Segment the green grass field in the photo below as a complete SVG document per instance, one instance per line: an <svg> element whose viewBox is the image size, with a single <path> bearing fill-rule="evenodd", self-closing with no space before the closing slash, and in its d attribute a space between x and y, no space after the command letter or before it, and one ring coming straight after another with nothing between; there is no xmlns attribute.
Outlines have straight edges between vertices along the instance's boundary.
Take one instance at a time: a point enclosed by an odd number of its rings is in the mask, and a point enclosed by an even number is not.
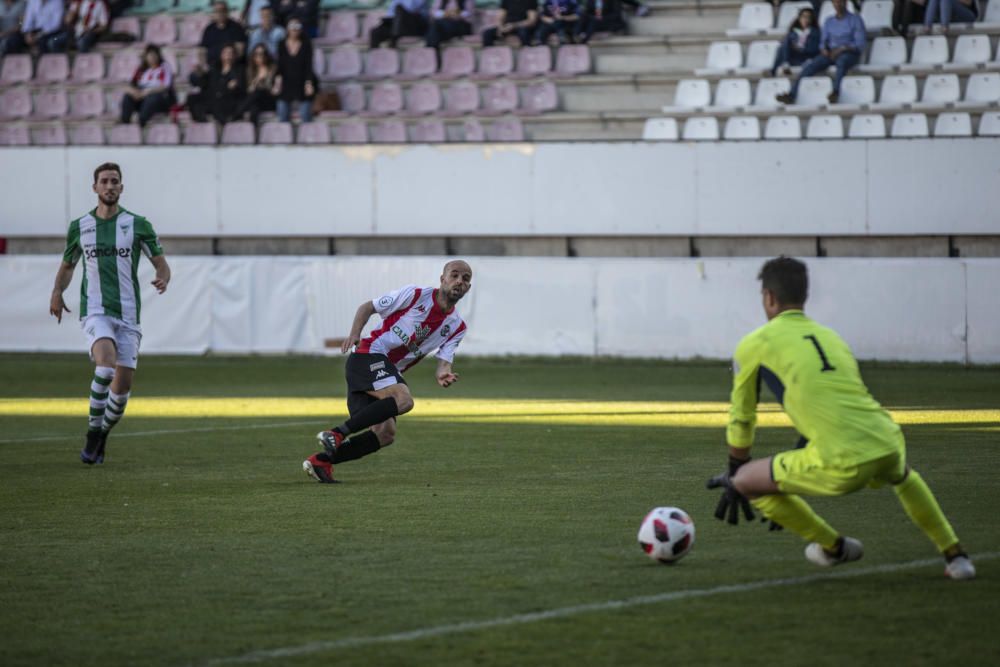
<svg viewBox="0 0 1000 667"><path fill-rule="evenodd" d="M929 366L868 366L863 370L874 395L904 423L911 465L922 471L971 554L983 554L976 582L949 582L938 564L911 564L935 556L931 543L911 525L889 489L812 503L836 527L865 541L864 561L826 572L804 561L800 539L753 524L728 527L711 517L717 497L702 485L725 465L724 426L730 376L725 364L672 364L649 361L458 360L461 383L446 391L433 385L429 363L409 374L417 407L401 419L397 444L367 459L337 467L341 485L315 485L301 471L301 460L315 450L314 434L344 415L342 358L143 358L127 413L109 441L107 464L92 468L79 464L91 367L84 356L0 355L0 665L637 665L713 664L770 665L996 665L1000 614L1000 491L996 471L1000 465L1000 370ZM690 512L698 529L694 551L676 566L663 566L646 559L635 542L636 530L647 509L674 504ZM755 454L761 456L789 447L796 436L773 406L766 406Z"/></svg>

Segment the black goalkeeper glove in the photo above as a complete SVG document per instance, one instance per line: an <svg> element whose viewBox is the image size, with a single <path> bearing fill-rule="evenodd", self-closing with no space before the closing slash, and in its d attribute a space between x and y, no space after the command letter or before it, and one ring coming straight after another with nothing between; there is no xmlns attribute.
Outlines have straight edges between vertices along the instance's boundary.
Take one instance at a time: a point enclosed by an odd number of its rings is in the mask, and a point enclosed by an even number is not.
<svg viewBox="0 0 1000 667"><path fill-rule="evenodd" d="M723 491L714 514L715 518L726 521L730 524L737 525L739 520L739 512L741 507L746 521L752 521L755 516L748 499L731 486L731 479L739 468L751 459L741 460L730 456L728 472L717 475L709 479L706 485L708 489L722 488Z"/></svg>

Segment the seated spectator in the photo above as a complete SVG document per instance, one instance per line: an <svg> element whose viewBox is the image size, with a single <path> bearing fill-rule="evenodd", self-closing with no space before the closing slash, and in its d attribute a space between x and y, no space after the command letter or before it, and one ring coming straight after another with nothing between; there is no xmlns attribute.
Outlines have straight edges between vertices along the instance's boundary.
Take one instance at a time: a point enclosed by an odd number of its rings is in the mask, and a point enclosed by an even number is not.
<svg viewBox="0 0 1000 667"><path fill-rule="evenodd" d="M443 43L455 38L470 35L472 31L472 11L466 6L474 6L473 0L436 0L432 6L430 26L425 36L426 46L437 48Z"/></svg>
<svg viewBox="0 0 1000 667"><path fill-rule="evenodd" d="M605 32L622 33L626 31L627 27L622 14L622 0L587 0L577 28L577 41L583 44L587 43L595 32Z"/></svg>
<svg viewBox="0 0 1000 667"><path fill-rule="evenodd" d="M482 33L482 42L484 47L492 46L498 38L503 39L512 34L517 36L522 46L530 44L536 28L538 19L538 0L501 0L497 26L485 29Z"/></svg>
<svg viewBox="0 0 1000 667"><path fill-rule="evenodd" d="M243 105L246 95L246 77L243 67L237 64L234 45L228 44L221 49L219 62L206 71L197 71L192 73L189 78L191 84L200 90L188 96L187 107L196 122L205 122L210 115L217 123L224 124L238 118L238 111Z"/></svg>
<svg viewBox="0 0 1000 667"><path fill-rule="evenodd" d="M286 38L286 30L274 23L273 10L268 6L260 8L259 15L260 24L250 34L248 44L248 51L252 52L257 45L265 45L272 59L277 59L279 44Z"/></svg>
<svg viewBox="0 0 1000 667"><path fill-rule="evenodd" d="M408 36L423 36L428 32L427 9L427 0L392 0L386 14L378 25L370 31L369 40L370 48L377 48L383 43L388 41L391 48L396 48L399 37Z"/></svg>
<svg viewBox="0 0 1000 667"><path fill-rule="evenodd" d="M543 0L542 9L536 34L536 39L539 44L546 45L551 34L557 34L560 44L575 41L575 35L579 20L577 0Z"/></svg>
<svg viewBox="0 0 1000 667"><path fill-rule="evenodd" d="M63 0L27 0L20 29L13 33L4 40L1 56L10 53L20 53L30 49L37 49L48 53L53 45L53 40L63 31L63 17L64 9Z"/></svg>
<svg viewBox="0 0 1000 667"><path fill-rule="evenodd" d="M287 25L288 33L286 39L280 44L273 93L277 99L276 106L280 122L289 122L291 113L291 104L298 104L300 121L307 122L312 120L311 103L316 91L316 79L313 68L313 48L304 33L302 22L292 18Z"/></svg>
<svg viewBox="0 0 1000 667"><path fill-rule="evenodd" d="M820 54L807 62L793 83L788 94L777 95L776 100L784 104L794 104L801 79L823 72L832 65L836 67L833 83L833 89L828 98L831 104L838 102L841 81L847 72L857 65L865 49L866 35L864 23L860 16L846 12L846 0L832 0L836 14L827 19L823 26L820 41Z"/></svg>
<svg viewBox="0 0 1000 667"><path fill-rule="evenodd" d="M245 30L240 24L229 17L229 11L227 3L222 1L215 1L212 6L212 22L207 25L203 33L200 45L205 48L206 58L209 65L214 65L218 63L222 48L227 45L234 45L237 59L242 59L245 51L247 38Z"/></svg>
<svg viewBox="0 0 1000 667"><path fill-rule="evenodd" d="M0 0L0 57L6 52L6 45L7 39L12 37L19 32L25 9L25 0Z"/></svg>
<svg viewBox="0 0 1000 667"><path fill-rule="evenodd" d="M168 62L163 60L160 48L150 43L144 51L142 62L135 72L129 88L123 97L121 105L121 123L130 123L133 115L138 112L140 126L145 126L155 114L168 112L176 100L173 85L173 73Z"/></svg>
<svg viewBox="0 0 1000 667"><path fill-rule="evenodd" d="M791 25L776 54L774 63L771 70L771 77L776 76L779 69L783 67L786 74L790 73L790 66L799 66L819 54L821 32L817 23L815 11L810 8L803 8Z"/></svg>
<svg viewBox="0 0 1000 667"><path fill-rule="evenodd" d="M109 13L112 20L120 16L133 5L134 0L108 0Z"/></svg>
<svg viewBox="0 0 1000 667"><path fill-rule="evenodd" d="M979 16L979 9L977 0L927 0L924 22L925 33L930 33L932 25L936 20L941 26L942 32L946 34L949 30L952 17L959 23L974 23Z"/></svg>
<svg viewBox="0 0 1000 667"><path fill-rule="evenodd" d="M276 73L276 66L266 47L262 43L251 48L247 70L247 94L241 106L237 111L237 117L242 118L249 112L250 119L256 126L259 122L260 112L275 110L276 106L273 92Z"/></svg>
<svg viewBox="0 0 1000 667"><path fill-rule="evenodd" d="M909 26L914 24L919 25L923 23L926 12L926 0L894 0L893 5L893 13L892 22L893 30L897 33L904 36L908 33Z"/></svg>
<svg viewBox="0 0 1000 667"><path fill-rule="evenodd" d="M287 23L293 19L297 19L303 24L304 36L311 39L318 36L319 20L319 0L275 0L271 3L276 13L277 23L287 28Z"/></svg>
<svg viewBox="0 0 1000 667"><path fill-rule="evenodd" d="M65 13L63 31L51 39L51 49L56 52L65 52L68 48L73 47L79 52L84 53L89 52L95 43L107 32L110 21L110 14L105 0L73 0Z"/></svg>
<svg viewBox="0 0 1000 667"><path fill-rule="evenodd" d="M637 17L646 17L651 11L649 6L640 2L637 0L622 0L623 4L627 4L633 7L634 12Z"/></svg>
<svg viewBox="0 0 1000 667"><path fill-rule="evenodd" d="M241 12L240 20L246 28L251 29L257 28L261 23L260 10L264 8L272 9L272 5L270 0L246 0L243 10Z"/></svg>

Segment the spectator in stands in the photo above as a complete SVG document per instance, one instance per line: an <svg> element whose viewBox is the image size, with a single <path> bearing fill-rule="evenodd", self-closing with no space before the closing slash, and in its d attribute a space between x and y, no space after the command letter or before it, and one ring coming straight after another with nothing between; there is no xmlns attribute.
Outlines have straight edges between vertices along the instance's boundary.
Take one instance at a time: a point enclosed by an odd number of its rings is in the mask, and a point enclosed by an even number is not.
<svg viewBox="0 0 1000 667"><path fill-rule="evenodd" d="M109 13L112 20L122 15L128 8L132 7L134 0L108 0Z"/></svg>
<svg viewBox="0 0 1000 667"><path fill-rule="evenodd" d="M276 73L276 65L269 52L263 44L259 44L251 49L247 71L247 94L241 106L237 111L237 117L242 118L249 112L250 119L256 126L259 122L259 116L261 112L275 110L276 106L273 92Z"/></svg>
<svg viewBox="0 0 1000 667"><path fill-rule="evenodd" d="M7 52L6 45L8 39L19 33L21 24L25 10L25 0L2 0L0 3L0 57Z"/></svg>
<svg viewBox="0 0 1000 667"><path fill-rule="evenodd" d="M275 24L272 10L269 5L259 9L259 25L250 32L247 51L252 52L257 45L264 45L272 58L276 60L279 46L286 36L286 30L282 27Z"/></svg>
<svg viewBox="0 0 1000 667"><path fill-rule="evenodd" d="M229 17L229 11L227 3L220 0L213 3L212 8L212 21L204 30L200 44L205 50L206 58L209 65L217 65L223 47L227 45L234 45L236 53L238 59L242 59L245 51L247 36L243 26Z"/></svg>
<svg viewBox="0 0 1000 667"><path fill-rule="evenodd" d="M303 24L304 36L311 39L318 36L319 20L319 0L275 0L271 3L277 15L277 22L287 28L288 22L296 18Z"/></svg>
<svg viewBox="0 0 1000 667"><path fill-rule="evenodd" d="M790 67L801 65L819 54L821 32L818 25L815 11L810 8L802 8L789 28L788 32L776 54L775 60L771 72L772 77L776 76L778 70L784 66L785 75L790 73Z"/></svg>
<svg viewBox="0 0 1000 667"><path fill-rule="evenodd" d="M436 0L432 6L430 25L425 36L425 44L430 47L437 48L443 43L455 38L470 35L472 31L472 11L466 6L474 6L473 0Z"/></svg>
<svg viewBox="0 0 1000 667"><path fill-rule="evenodd" d="M20 53L29 49L36 49L46 52L51 51L52 39L61 33L63 26L63 0L27 0L20 30L16 31L4 40L2 56L11 53Z"/></svg>
<svg viewBox="0 0 1000 667"><path fill-rule="evenodd" d="M386 14L378 25L370 31L369 40L370 48L377 48L384 42L388 41L391 48L395 48L400 37L407 36L423 36L428 32L427 7L427 0L392 0Z"/></svg>
<svg viewBox="0 0 1000 667"><path fill-rule="evenodd" d="M538 23L538 0L501 0L497 27L488 28L482 32L482 42L484 47L492 46L498 38L503 39L512 34L517 36L522 46L530 44Z"/></svg>
<svg viewBox="0 0 1000 667"><path fill-rule="evenodd" d="M138 112L140 126L145 126L155 114L168 112L176 100L173 85L173 73L171 67L163 58L160 48L150 43L144 51L142 62L135 72L130 86L123 97L121 105L121 122L126 124L131 122L132 115Z"/></svg>
<svg viewBox="0 0 1000 667"><path fill-rule="evenodd" d="M536 39L539 44L546 45L551 34L556 34L560 44L574 42L579 20L579 8L577 0L543 0L542 9L536 34Z"/></svg>
<svg viewBox="0 0 1000 667"><path fill-rule="evenodd" d="M89 52L97 41L107 32L110 21L110 13L105 0L73 0L66 11L64 18L64 29L51 39L51 50L58 52L63 52L74 45L78 52L84 53Z"/></svg>
<svg viewBox="0 0 1000 667"><path fill-rule="evenodd" d="M587 0L578 25L577 36L577 41L583 44L587 43L595 32L601 32L624 33L627 28L622 11L622 0Z"/></svg>
<svg viewBox="0 0 1000 667"><path fill-rule="evenodd" d="M287 25L288 33L285 41L280 44L273 93L277 99L276 104L279 120L287 123L290 119L292 103L298 104L300 121L305 122L312 121L311 104L316 92L316 79L313 68L313 49L304 32L302 23L297 19L291 19Z"/></svg>
<svg viewBox="0 0 1000 667"><path fill-rule="evenodd" d="M261 23L260 10L266 7L272 10L272 5L271 0L246 0L243 10L241 12L241 22L249 29L257 28Z"/></svg>
<svg viewBox="0 0 1000 667"><path fill-rule="evenodd" d="M636 0L622 0L623 4L626 4L632 6L637 17L646 17L651 12L649 5L644 4Z"/></svg>
<svg viewBox="0 0 1000 667"><path fill-rule="evenodd" d="M836 103L839 98L841 80L849 70L857 65L864 51L866 42L866 33L863 20L858 15L846 12L846 0L833 0L833 5L836 13L824 22L820 40L820 54L806 63L787 94L778 95L776 100L784 104L793 104L797 96L798 87L802 79L823 72L830 66L835 66L836 70L833 79L833 89L827 98L831 104Z"/></svg>
<svg viewBox="0 0 1000 667"><path fill-rule="evenodd" d="M243 104L246 96L246 76L243 68L236 60L235 46L228 44L221 49L219 62L211 66L207 72L193 72L189 78L191 84L200 90L188 96L187 107L196 122L205 122L209 115L218 123L224 124L238 118L237 113Z"/></svg>
<svg viewBox="0 0 1000 667"><path fill-rule="evenodd" d="M979 8L976 0L927 0L924 22L925 33L930 33L932 25L936 20L941 26L942 31L945 35L949 30L951 20L953 16L958 23L972 23L976 21L979 15Z"/></svg>

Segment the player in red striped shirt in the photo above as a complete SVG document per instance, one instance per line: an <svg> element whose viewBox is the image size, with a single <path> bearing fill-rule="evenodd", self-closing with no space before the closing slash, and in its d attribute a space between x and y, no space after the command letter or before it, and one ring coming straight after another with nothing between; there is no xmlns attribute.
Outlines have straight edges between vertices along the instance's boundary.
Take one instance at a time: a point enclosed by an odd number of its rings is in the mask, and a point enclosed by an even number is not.
<svg viewBox="0 0 1000 667"><path fill-rule="evenodd" d="M354 348L347 360L345 371L348 388L347 403L350 417L332 429L320 432L317 436L325 451L313 455L303 462L303 470L318 482L333 483L333 465L363 457L391 444L396 436L396 417L412 410L414 402L402 373L410 369L428 354L436 352L437 361L436 380L445 389L459 379L452 369L454 354L468 327L454 308L471 287L472 269L466 261L454 260L445 264L438 288L409 285L362 304L356 312L351 330L341 347L344 354ZM382 319L381 325L362 341L361 333L371 316L377 313Z"/></svg>

